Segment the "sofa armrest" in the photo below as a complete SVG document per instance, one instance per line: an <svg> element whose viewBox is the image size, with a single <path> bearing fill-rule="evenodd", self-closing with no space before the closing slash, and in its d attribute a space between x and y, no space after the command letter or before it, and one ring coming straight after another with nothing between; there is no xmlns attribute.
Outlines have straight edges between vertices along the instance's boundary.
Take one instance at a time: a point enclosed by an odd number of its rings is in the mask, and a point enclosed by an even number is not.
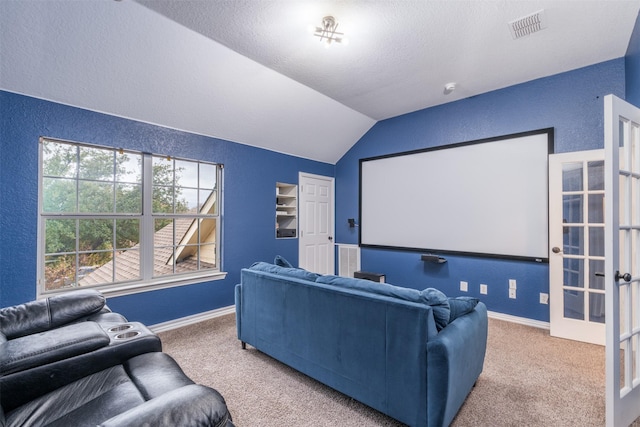
<svg viewBox="0 0 640 427"><path fill-rule="evenodd" d="M29 369L12 373L0 374L0 404L6 412L10 411L31 400L92 374L119 364L141 354L162 351L162 346L159 337L139 322L130 322L126 324L132 327L120 331L118 327L110 327L103 325L98 325L93 322L84 322L73 326L81 329L96 326L104 332L108 337L109 342L105 345L90 351L81 352L72 356L68 356L39 365L33 367ZM123 336L132 335L128 338L117 338Z"/></svg>
<svg viewBox="0 0 640 427"><path fill-rule="evenodd" d="M97 324L93 322L86 322L82 324L74 324L39 333L13 339L1 344L0 356L0 376L22 371L89 352L110 344L110 338L104 330Z"/></svg>
<svg viewBox="0 0 640 427"><path fill-rule="evenodd" d="M456 319L439 332L437 336L429 340L427 344L427 385L428 425L449 425L464 402L482 371L486 352L488 328L487 308L481 301L473 311Z"/></svg>
<svg viewBox="0 0 640 427"><path fill-rule="evenodd" d="M98 312L105 306L105 297L96 290L77 290L40 300L32 301L19 305L0 309L0 332L5 335L8 340L44 331L68 324L81 318Z"/></svg>
<svg viewBox="0 0 640 427"><path fill-rule="evenodd" d="M108 420L99 426L104 427L126 427L134 425L143 426L207 426L234 427L222 396L215 390L205 386L193 384L173 390L131 409Z"/></svg>

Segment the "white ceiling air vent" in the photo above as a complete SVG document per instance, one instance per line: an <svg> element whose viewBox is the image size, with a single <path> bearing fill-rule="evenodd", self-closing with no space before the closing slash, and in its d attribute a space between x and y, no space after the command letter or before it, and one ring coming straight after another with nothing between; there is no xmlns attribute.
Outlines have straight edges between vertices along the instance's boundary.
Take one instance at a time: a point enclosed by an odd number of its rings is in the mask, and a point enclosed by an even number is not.
<svg viewBox="0 0 640 427"><path fill-rule="evenodd" d="M509 26L512 37L516 39L527 36L531 34L539 31L547 27L546 17L544 9L521 18L509 22Z"/></svg>

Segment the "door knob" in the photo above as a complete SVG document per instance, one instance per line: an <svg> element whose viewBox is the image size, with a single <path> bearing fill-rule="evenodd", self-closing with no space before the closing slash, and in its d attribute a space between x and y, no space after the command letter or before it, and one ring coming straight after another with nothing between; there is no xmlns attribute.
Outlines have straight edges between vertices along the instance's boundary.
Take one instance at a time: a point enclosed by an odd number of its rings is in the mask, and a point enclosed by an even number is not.
<svg viewBox="0 0 640 427"><path fill-rule="evenodd" d="M626 282L630 282L632 278L631 274L627 273L620 275L620 271L616 271L615 274L614 278L617 282L621 279L622 279ZM605 277L605 274L602 272L595 272L594 275L600 277Z"/></svg>
<svg viewBox="0 0 640 427"><path fill-rule="evenodd" d="M328 240L331 241L333 241L333 237L332 236L328 236Z"/></svg>
<svg viewBox="0 0 640 427"><path fill-rule="evenodd" d="M558 247L557 246L552 248L552 252L557 254L558 253L562 252L562 250Z"/></svg>
<svg viewBox="0 0 640 427"><path fill-rule="evenodd" d="M621 276L619 271L616 271L615 276L615 280L618 281L621 279L622 279L626 282L630 282L632 278L631 274L627 273L626 273L622 275Z"/></svg>

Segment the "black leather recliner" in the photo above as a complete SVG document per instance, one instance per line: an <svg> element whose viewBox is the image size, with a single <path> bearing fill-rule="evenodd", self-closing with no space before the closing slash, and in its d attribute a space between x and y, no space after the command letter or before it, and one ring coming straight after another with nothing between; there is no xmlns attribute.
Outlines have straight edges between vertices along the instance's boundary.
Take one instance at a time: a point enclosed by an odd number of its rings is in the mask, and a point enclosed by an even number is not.
<svg viewBox="0 0 640 427"><path fill-rule="evenodd" d="M124 317L109 310L102 295L94 290L79 290L68 293L0 310L0 426L46 425L51 426L113 425L186 426L233 426L225 401L216 390L193 383L171 357L161 352L161 343L158 337L139 322L127 322Z"/></svg>

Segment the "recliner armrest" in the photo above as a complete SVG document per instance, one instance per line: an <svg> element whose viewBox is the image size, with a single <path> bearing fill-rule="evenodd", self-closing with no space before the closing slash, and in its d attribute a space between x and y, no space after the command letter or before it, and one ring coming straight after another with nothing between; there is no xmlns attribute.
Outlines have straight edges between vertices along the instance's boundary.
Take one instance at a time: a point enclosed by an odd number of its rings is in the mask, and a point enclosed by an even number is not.
<svg viewBox="0 0 640 427"><path fill-rule="evenodd" d="M12 373L0 374L0 403L5 411L10 411L29 401L86 376L122 363L138 355L150 352L161 352L162 346L159 337L141 323L131 322L117 326L111 326L88 321L72 325L81 329L96 326L102 330L108 337L110 343L90 351L80 352L76 355L65 357L21 371ZM121 330L120 326L131 326ZM73 326L69 325L61 329Z"/></svg>
<svg viewBox="0 0 640 427"><path fill-rule="evenodd" d="M82 354L87 353L110 344L110 336L95 322L86 322L81 324L74 324L27 336L16 338L0 344L0 375L5 375L22 371L60 360L67 359Z"/></svg>
<svg viewBox="0 0 640 427"><path fill-rule="evenodd" d="M65 325L86 316L99 312L105 305L105 298L101 293L95 290L78 290L50 297L43 300L32 301L19 305L0 309L0 332L4 334L8 340L41 332Z"/></svg>
<svg viewBox="0 0 640 427"><path fill-rule="evenodd" d="M193 384L176 389L148 401L108 420L100 425L100 427L126 427L134 425L143 426L211 426L230 427L234 426L222 396L215 390L205 386Z"/></svg>

